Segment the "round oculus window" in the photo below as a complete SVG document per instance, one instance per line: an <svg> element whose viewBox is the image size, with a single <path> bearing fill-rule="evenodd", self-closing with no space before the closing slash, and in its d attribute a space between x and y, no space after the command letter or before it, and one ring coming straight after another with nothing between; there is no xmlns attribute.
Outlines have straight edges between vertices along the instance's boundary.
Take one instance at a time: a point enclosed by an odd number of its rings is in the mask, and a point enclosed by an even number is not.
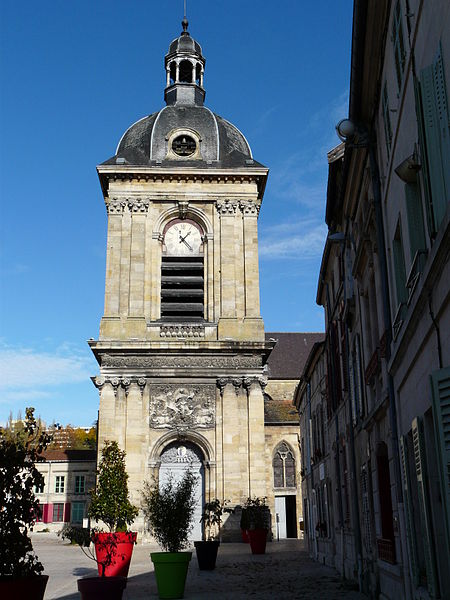
<svg viewBox="0 0 450 600"><path fill-rule="evenodd" d="M179 156L185 157L194 154L197 146L196 141L191 137L187 135L179 135L173 140L172 144L172 148L173 152Z"/></svg>

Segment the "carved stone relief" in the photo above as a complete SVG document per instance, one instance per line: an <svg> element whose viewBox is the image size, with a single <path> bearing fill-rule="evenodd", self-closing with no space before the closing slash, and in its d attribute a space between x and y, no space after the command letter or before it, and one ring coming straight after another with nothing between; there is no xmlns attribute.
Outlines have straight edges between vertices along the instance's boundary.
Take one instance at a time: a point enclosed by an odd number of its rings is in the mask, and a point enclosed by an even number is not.
<svg viewBox="0 0 450 600"><path fill-rule="evenodd" d="M181 432L190 429L207 429L215 426L215 386L211 384L186 385L166 384L155 384L149 386L150 392L149 421L150 427L156 429L173 429Z"/></svg>
<svg viewBox="0 0 450 600"><path fill-rule="evenodd" d="M238 204L237 201L224 200L226 201L221 201L217 202L216 206L219 213L219 214L224 216L229 215L235 215Z"/></svg>
<svg viewBox="0 0 450 600"><path fill-rule="evenodd" d="M166 448L161 455L161 463L176 463L189 464L202 462L203 458L198 449L192 444L188 442L177 443Z"/></svg>
<svg viewBox="0 0 450 600"><path fill-rule="evenodd" d="M257 355L225 356L118 356L106 354L101 357L101 363L102 367L113 368L162 368L206 368L229 369L248 369L262 367L262 357Z"/></svg>

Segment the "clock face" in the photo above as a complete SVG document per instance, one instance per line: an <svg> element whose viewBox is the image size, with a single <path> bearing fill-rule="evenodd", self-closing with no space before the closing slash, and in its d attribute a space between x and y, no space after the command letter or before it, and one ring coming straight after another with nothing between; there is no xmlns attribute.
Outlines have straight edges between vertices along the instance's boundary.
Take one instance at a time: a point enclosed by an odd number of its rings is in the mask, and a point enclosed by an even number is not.
<svg viewBox="0 0 450 600"><path fill-rule="evenodd" d="M167 254L177 256L195 255L199 254L202 242L200 233L196 226L189 222L181 221L170 226L167 230L165 236L165 243Z"/></svg>

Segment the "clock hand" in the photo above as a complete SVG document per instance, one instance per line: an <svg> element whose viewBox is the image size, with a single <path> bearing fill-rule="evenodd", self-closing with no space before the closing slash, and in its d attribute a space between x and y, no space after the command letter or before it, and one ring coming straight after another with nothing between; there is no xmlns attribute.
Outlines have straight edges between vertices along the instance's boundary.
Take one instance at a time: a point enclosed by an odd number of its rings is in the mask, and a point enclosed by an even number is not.
<svg viewBox="0 0 450 600"><path fill-rule="evenodd" d="M184 239L184 238L179 241L182 242L192 251L193 251L193 249L188 242Z"/></svg>
<svg viewBox="0 0 450 600"><path fill-rule="evenodd" d="M185 240L188 236L189 234L190 236L191 231L187 231L189 232L183 237L181 235L181 231L180 234L180 242L184 242Z"/></svg>

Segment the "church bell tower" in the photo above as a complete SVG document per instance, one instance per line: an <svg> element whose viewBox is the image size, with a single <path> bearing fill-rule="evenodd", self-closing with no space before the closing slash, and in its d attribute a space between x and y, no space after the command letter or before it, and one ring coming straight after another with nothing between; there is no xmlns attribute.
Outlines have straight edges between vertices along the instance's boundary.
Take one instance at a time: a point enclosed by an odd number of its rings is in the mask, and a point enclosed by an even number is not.
<svg viewBox="0 0 450 600"><path fill-rule="evenodd" d="M216 497L240 504L249 496L266 496L266 479L264 455L264 409L265 365L273 344L264 340L264 326L260 315L257 222L269 169L254 160L248 141L234 125L204 106L204 59L201 47L188 33L188 23L184 18L182 34L171 43L165 59L166 85L164 95L166 106L132 124L120 140L114 156L97 167L106 208L108 222L105 302L98 340L89 343L99 365L100 374L92 379L100 394L99 429L99 450L105 440L115 439L126 452L132 501L138 503L143 480L155 475L164 480L169 471L178 472L190 464L199 472L198 511L202 503Z"/></svg>

